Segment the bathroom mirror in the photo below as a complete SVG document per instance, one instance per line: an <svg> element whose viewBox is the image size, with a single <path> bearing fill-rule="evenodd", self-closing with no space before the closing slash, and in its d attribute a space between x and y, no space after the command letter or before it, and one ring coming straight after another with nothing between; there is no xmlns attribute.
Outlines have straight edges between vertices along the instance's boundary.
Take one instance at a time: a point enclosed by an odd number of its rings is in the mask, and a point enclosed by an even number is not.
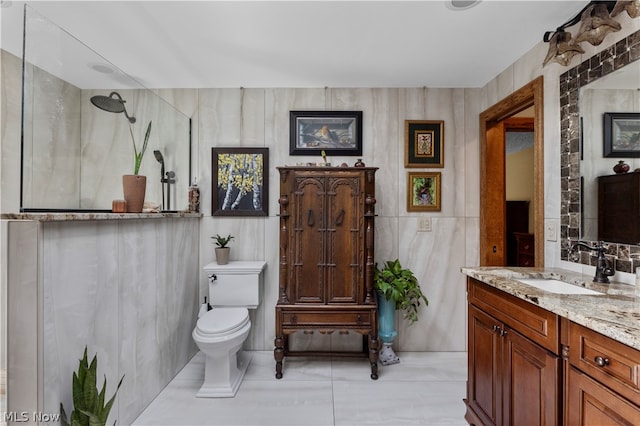
<svg viewBox="0 0 640 426"><path fill-rule="evenodd" d="M23 100L21 194L21 211L111 211L113 200L123 198L122 175L134 173L134 139L138 150L142 149L145 132L150 121L152 125L148 144L138 173L147 177L146 200L156 203L165 211L186 210L188 203L188 187L190 183L190 119L157 95L30 7L25 6L23 69Z"/></svg>
<svg viewBox="0 0 640 426"><path fill-rule="evenodd" d="M581 252L579 256L571 250L571 245L579 240L590 241L597 239L597 208L593 207L597 200L597 194L594 199L593 182L597 173L613 174L612 166L620 159L633 160L628 158L603 157L602 138L602 118L596 117L603 112L600 108L626 108L631 106L613 98L622 93L606 94L605 90L625 90L624 97L635 99L637 95L630 92L636 91L640 86L619 88L621 78L615 76L625 75L628 80L640 81L637 70L640 51L637 45L640 40L640 31L637 31L563 73L560 77L561 183L561 259L586 264L593 264L592 252ZM624 272L632 272L640 254L640 247L606 240L608 247L607 255L612 259L616 270ZM587 97L606 97L597 101L607 104L599 105L580 99L583 95ZM596 115L595 120L587 117ZM611 80L603 79L611 75Z"/></svg>
<svg viewBox="0 0 640 426"><path fill-rule="evenodd" d="M628 157L627 154L607 156L604 155L605 132L610 131L604 124L604 113L640 113L640 62L633 62L582 87L579 92L579 107L581 130L581 146L580 173L582 186L581 191L581 238L588 240L599 240L598 225L598 178L615 174L613 167L617 165L619 161L623 161L629 165L631 172L640 167L640 149L636 157ZM630 242L622 240L613 242L619 243ZM637 220L637 216L627 220ZM631 133L632 138L636 135Z"/></svg>

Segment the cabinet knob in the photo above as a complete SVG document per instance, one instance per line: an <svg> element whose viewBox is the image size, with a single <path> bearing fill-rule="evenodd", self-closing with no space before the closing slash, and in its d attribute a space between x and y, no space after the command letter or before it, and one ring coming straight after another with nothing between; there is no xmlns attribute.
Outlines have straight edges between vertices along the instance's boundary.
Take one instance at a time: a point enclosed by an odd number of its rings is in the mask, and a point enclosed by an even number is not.
<svg viewBox="0 0 640 426"><path fill-rule="evenodd" d="M608 358L599 356L594 357L594 361L598 366L603 367L609 365L610 361Z"/></svg>

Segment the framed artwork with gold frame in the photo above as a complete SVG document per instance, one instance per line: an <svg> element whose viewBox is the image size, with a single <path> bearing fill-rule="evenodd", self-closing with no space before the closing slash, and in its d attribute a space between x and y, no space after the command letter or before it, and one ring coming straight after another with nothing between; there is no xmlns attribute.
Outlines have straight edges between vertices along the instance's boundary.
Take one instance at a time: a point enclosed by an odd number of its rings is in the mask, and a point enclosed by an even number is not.
<svg viewBox="0 0 640 426"><path fill-rule="evenodd" d="M441 172L408 172L407 187L407 212L441 211Z"/></svg>
<svg viewBox="0 0 640 426"><path fill-rule="evenodd" d="M405 120L405 167L410 168L440 168L444 167L444 121L440 120L436 121L430 120Z"/></svg>

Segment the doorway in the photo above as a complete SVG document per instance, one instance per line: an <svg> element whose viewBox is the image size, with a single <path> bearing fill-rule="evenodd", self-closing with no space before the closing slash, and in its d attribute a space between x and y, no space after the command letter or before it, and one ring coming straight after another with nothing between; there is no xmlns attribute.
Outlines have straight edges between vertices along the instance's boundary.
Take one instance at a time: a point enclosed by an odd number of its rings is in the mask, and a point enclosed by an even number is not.
<svg viewBox="0 0 640 426"><path fill-rule="evenodd" d="M510 125L509 119L530 108L533 113L533 193L531 205L534 262L534 266L544 267L544 241L543 237L544 223L544 182L543 119L543 77L541 76L531 82L481 113L480 120L480 266L507 266L506 146L506 133Z"/></svg>

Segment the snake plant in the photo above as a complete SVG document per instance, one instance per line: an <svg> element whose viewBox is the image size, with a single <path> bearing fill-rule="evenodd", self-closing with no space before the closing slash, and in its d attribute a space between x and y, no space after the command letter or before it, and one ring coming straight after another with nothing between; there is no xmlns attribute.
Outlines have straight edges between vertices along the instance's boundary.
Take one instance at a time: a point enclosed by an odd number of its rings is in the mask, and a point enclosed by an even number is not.
<svg viewBox="0 0 640 426"><path fill-rule="evenodd" d="M152 125L152 121L149 121L146 131L144 139L143 145L140 151L138 151L134 135L133 134L132 126L130 124L129 128L132 140L134 152L134 175L138 175L142 159L147 148L149 138Z"/></svg>
<svg viewBox="0 0 640 426"><path fill-rule="evenodd" d="M79 362L79 366L78 371L73 373L73 378L72 385L74 409L68 419L62 403L60 404L61 424L64 426L103 426L105 425L116 396L118 390L122 383L124 376L121 378L116 390L111 398L105 403L105 398L107 381L105 377L101 391L99 393L96 386L97 372L97 355L94 356L90 365L88 362L87 353L87 349L85 346L83 358Z"/></svg>

